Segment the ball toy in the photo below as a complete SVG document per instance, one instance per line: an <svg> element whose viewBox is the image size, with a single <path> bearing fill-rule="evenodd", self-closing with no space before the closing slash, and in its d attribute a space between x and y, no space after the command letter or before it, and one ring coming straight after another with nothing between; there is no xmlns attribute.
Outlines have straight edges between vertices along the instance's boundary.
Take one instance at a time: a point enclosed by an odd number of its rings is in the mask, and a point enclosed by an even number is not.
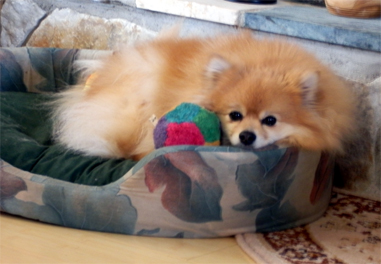
<svg viewBox="0 0 381 264"><path fill-rule="evenodd" d="M159 119L154 130L154 140L155 148L177 145L196 145L215 146L220 145L221 130L220 129L220 121L216 114L195 104L189 103L182 103Z"/></svg>

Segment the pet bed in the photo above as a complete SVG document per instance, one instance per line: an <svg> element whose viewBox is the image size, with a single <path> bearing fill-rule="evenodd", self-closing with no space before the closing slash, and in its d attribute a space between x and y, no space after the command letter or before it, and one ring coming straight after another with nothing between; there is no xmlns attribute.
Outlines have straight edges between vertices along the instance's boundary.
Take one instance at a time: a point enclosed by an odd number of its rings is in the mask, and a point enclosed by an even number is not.
<svg viewBox="0 0 381 264"><path fill-rule="evenodd" d="M0 209L4 212L67 227L125 234L170 237L213 237L228 236L248 232L274 231L306 224L320 217L325 211L329 203L331 192L333 164L332 159L324 154L289 148L255 151L223 146L215 147L185 146L167 147L156 150L137 163L129 160L86 157L63 149L51 141L51 121L49 117L49 104L52 92L57 92L68 84L76 84L78 76L72 69L75 60L94 59L109 55L107 51L43 48L26 48L0 49L1 120Z"/></svg>

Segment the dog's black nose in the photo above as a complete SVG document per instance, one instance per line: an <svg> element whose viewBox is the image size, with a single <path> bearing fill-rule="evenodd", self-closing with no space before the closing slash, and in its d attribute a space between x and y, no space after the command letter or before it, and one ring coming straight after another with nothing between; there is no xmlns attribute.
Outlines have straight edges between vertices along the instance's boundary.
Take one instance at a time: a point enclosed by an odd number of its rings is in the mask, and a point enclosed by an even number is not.
<svg viewBox="0 0 381 264"><path fill-rule="evenodd" d="M244 131L240 133L239 136L241 143L247 146L252 144L256 139L256 135L252 132L248 131Z"/></svg>

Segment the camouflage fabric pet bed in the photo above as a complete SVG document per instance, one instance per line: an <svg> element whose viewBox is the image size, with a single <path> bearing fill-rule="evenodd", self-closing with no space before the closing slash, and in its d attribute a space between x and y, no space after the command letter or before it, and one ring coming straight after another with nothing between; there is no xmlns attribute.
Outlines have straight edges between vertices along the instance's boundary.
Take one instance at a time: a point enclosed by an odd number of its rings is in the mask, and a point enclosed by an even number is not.
<svg viewBox="0 0 381 264"><path fill-rule="evenodd" d="M139 162L83 156L62 149L51 141L51 125L48 103L51 99L50 93L59 91L67 84L77 83L77 76L72 69L73 61L81 59L96 59L109 53L104 51L27 48L9 49L0 49L1 121L0 205L1 211L49 223L82 229L138 235L173 237L211 237L228 236L246 232L279 230L308 223L320 217L326 209L330 199L332 176L332 160L327 155L290 148L261 151L249 151L231 147L209 147L181 146L158 149Z"/></svg>

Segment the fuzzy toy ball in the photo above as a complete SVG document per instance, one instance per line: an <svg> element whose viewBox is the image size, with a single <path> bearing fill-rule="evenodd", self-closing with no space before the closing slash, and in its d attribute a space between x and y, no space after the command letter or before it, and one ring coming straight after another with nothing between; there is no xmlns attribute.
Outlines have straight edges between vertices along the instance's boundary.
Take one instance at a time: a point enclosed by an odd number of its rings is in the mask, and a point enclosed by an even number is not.
<svg viewBox="0 0 381 264"><path fill-rule="evenodd" d="M220 121L216 114L205 109L197 105L189 103L183 103L160 118L154 130L154 140L155 148L177 145L196 145L215 146L220 145L220 138L221 134L220 127Z"/></svg>

